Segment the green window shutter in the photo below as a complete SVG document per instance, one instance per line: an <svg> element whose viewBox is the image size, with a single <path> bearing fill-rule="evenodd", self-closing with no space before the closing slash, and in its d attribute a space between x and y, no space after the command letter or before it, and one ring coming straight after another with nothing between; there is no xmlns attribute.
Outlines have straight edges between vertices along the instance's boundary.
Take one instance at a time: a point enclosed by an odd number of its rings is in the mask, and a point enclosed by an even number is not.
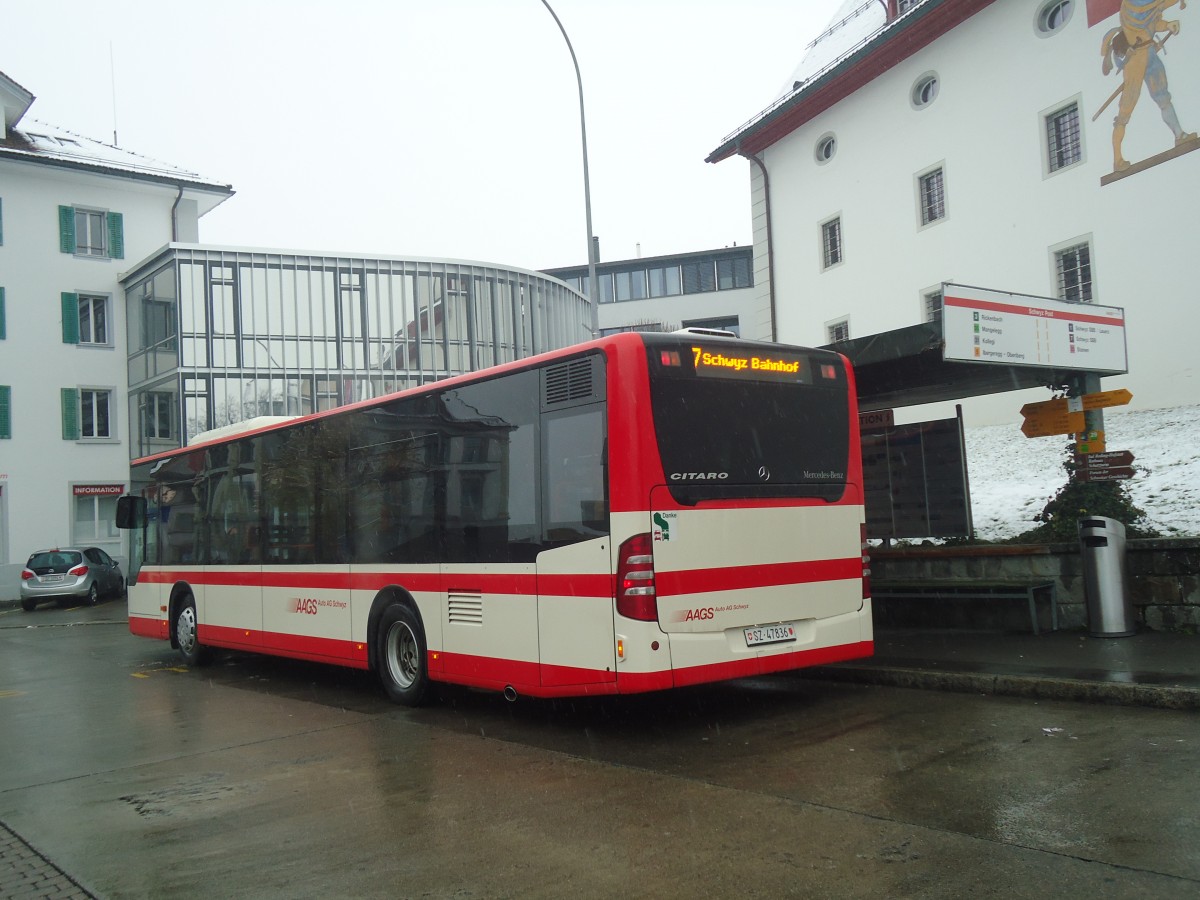
<svg viewBox="0 0 1200 900"><path fill-rule="evenodd" d="M7 336L6 329L5 288L0 286L0 340L4 340Z"/></svg>
<svg viewBox="0 0 1200 900"><path fill-rule="evenodd" d="M0 386L0 439L11 439L11 386Z"/></svg>
<svg viewBox="0 0 1200 900"><path fill-rule="evenodd" d="M75 231L75 212L73 207L67 206L59 206L59 224L60 252L74 254L76 250Z"/></svg>
<svg viewBox="0 0 1200 900"><path fill-rule="evenodd" d="M78 391L72 388L65 388L60 390L62 413L62 440L80 440L79 426Z"/></svg>
<svg viewBox="0 0 1200 900"><path fill-rule="evenodd" d="M64 343L79 344L79 313L78 294L70 292L62 292L61 297L62 327L62 338Z"/></svg>
<svg viewBox="0 0 1200 900"><path fill-rule="evenodd" d="M123 229L123 217L122 213L107 212L108 242L109 258L124 259Z"/></svg>

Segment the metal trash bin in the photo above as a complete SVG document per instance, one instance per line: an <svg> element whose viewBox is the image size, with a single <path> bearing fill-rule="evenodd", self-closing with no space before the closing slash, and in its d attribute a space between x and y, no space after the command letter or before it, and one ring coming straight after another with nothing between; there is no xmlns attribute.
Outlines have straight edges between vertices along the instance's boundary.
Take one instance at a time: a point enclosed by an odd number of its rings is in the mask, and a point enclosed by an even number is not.
<svg viewBox="0 0 1200 900"><path fill-rule="evenodd" d="M1088 629L1091 636L1108 637L1132 636L1136 633L1135 617L1131 598L1128 592L1125 527L1118 521L1107 517L1095 516L1079 520L1079 528L1085 587Z"/></svg>

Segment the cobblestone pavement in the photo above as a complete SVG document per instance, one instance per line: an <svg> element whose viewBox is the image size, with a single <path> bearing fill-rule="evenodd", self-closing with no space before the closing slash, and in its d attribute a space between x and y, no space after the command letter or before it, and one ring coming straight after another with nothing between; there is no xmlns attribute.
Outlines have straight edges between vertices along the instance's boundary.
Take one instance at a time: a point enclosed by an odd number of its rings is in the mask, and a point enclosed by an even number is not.
<svg viewBox="0 0 1200 900"><path fill-rule="evenodd" d="M0 821L0 895L7 900L37 900L41 898L95 900L95 896L83 888L68 875L55 866L4 824Z"/></svg>

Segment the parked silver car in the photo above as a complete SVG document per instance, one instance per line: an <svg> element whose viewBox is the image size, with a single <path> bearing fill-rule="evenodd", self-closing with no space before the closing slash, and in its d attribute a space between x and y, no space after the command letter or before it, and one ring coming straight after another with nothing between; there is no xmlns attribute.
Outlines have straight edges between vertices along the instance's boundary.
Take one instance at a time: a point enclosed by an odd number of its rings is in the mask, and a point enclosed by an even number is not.
<svg viewBox="0 0 1200 900"><path fill-rule="evenodd" d="M32 612L41 600L53 599L64 605L71 599L82 599L93 605L103 596L122 596L125 590L125 578L118 565L104 550L95 547L59 548L38 551L32 554L21 573L20 593L22 609Z"/></svg>

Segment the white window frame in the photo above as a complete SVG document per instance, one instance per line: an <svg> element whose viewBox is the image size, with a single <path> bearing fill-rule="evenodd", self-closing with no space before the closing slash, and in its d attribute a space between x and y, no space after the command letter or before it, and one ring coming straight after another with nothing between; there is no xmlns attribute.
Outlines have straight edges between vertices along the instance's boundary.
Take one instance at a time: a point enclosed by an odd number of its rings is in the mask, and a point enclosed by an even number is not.
<svg viewBox="0 0 1200 900"><path fill-rule="evenodd" d="M1091 233L1051 246L1049 255L1051 282L1053 286L1052 296L1064 301L1094 303L1098 302L1098 295L1094 246ZM1066 296L1060 274L1060 261L1064 253L1075 250L1086 246L1088 255L1088 270L1089 278L1087 284L1088 298Z"/></svg>
<svg viewBox="0 0 1200 900"><path fill-rule="evenodd" d="M842 265L845 260L845 239L842 227L842 216L840 212L821 221L818 226L819 239L818 246L820 267L821 271L828 271ZM827 245L826 237L829 226L835 226L837 235L836 249L838 256L837 260L830 261L829 249Z"/></svg>
<svg viewBox="0 0 1200 900"><path fill-rule="evenodd" d="M111 298L107 295L82 291L76 292L79 321L78 328L78 345L92 347L113 347L113 323L111 314L112 310ZM85 305L90 307L89 321L91 325L90 330L94 339L95 325L95 309L98 307L103 310L103 317L105 333L104 340L98 340L85 338L84 328L83 311Z"/></svg>
<svg viewBox="0 0 1200 900"><path fill-rule="evenodd" d="M845 340L849 340L851 336L850 323L850 316L845 316L824 322L825 330L826 344L830 344ZM836 337L837 331L844 331L844 337Z"/></svg>
<svg viewBox="0 0 1200 900"><path fill-rule="evenodd" d="M819 165L824 165L830 162L836 155L838 147L836 134L832 132L826 132L819 137L814 147L814 160Z"/></svg>
<svg viewBox="0 0 1200 900"><path fill-rule="evenodd" d="M933 323L941 320L944 313L944 286L947 281L927 287L919 292L921 323ZM931 300L935 295L938 299L938 316L932 315Z"/></svg>
<svg viewBox="0 0 1200 900"><path fill-rule="evenodd" d="M914 186L916 194L918 229L924 229L939 224L947 219L949 210L946 183L946 170L944 160L917 173L914 177ZM941 214L932 218L926 219L926 195L924 187L924 180L934 175L940 176Z"/></svg>
<svg viewBox="0 0 1200 900"><path fill-rule="evenodd" d="M178 395L170 391L161 391L149 390L142 393L140 397L140 413L142 417L141 428L141 437L147 440L170 440L174 438L174 413L178 400ZM158 428L160 408L164 404L169 415L168 420L168 433L164 434L160 433Z"/></svg>
<svg viewBox="0 0 1200 900"><path fill-rule="evenodd" d="M77 388L79 440L91 442L115 442L118 433L116 417L115 389L111 386L82 385ZM98 399L103 396L107 422L107 434L88 434L85 429L84 408L89 399L87 395L91 395L93 430L99 418L96 414L99 410Z"/></svg>
<svg viewBox="0 0 1200 900"><path fill-rule="evenodd" d="M918 111L929 108L937 99L940 94L941 86L941 76L935 71L931 70L923 73L914 80L909 95L909 101L912 108Z"/></svg>
<svg viewBox="0 0 1200 900"><path fill-rule="evenodd" d="M112 495L75 495L73 484L71 489L71 542L77 546L95 546L105 550L110 556L116 556L109 547L115 547L120 552L121 533L115 527L115 516L117 497ZM79 526L82 521L78 513L81 506L87 506L86 500L91 500L92 519L90 523L92 536L85 536L80 533Z"/></svg>
<svg viewBox="0 0 1200 900"><path fill-rule="evenodd" d="M1082 99L1081 95L1077 94L1041 111L1039 115L1039 128L1041 144L1041 155L1044 178L1050 178L1075 169L1083 165L1087 161ZM1078 157L1073 161L1057 167L1053 166L1051 155L1050 129L1052 121L1058 116L1068 111L1073 105L1077 118L1077 147Z"/></svg>
<svg viewBox="0 0 1200 900"><path fill-rule="evenodd" d="M108 211L86 207L73 207L75 220L75 256L104 259L109 257L108 236ZM98 236L92 232L98 229ZM98 238L99 244L92 243ZM99 225L94 224L97 218Z"/></svg>
<svg viewBox="0 0 1200 900"><path fill-rule="evenodd" d="M1038 6L1034 16L1034 32L1040 38L1046 38L1054 36L1062 32L1071 21L1074 15L1076 6L1083 2L1083 0L1056 0L1047 0ZM1057 24L1052 24L1051 19L1053 12L1066 4L1066 9L1060 10L1061 16Z"/></svg>

